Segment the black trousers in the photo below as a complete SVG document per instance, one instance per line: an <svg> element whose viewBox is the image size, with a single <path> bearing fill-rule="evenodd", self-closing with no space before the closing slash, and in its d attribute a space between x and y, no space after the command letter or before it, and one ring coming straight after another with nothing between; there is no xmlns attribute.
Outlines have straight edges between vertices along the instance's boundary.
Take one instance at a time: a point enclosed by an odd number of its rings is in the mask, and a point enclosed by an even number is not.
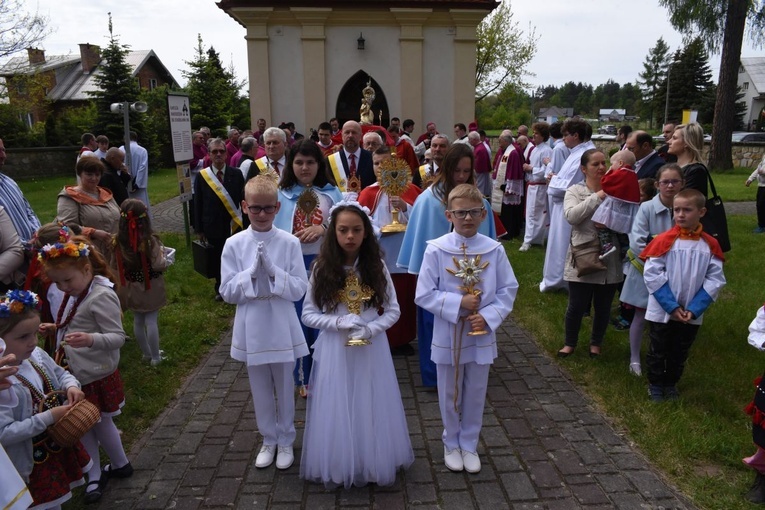
<svg viewBox="0 0 765 510"><path fill-rule="evenodd" d="M227 237L217 237L213 238L207 237L207 241L215 250L214 257L215 265L214 269L216 273L215 280L215 293L218 294L221 281L221 269L220 262L223 250Z"/></svg>
<svg viewBox="0 0 765 510"><path fill-rule="evenodd" d="M758 226L765 229L765 187L758 187L757 191L756 200L756 208L757 212Z"/></svg>
<svg viewBox="0 0 765 510"><path fill-rule="evenodd" d="M699 325L687 324L671 320L667 324L649 321L649 337L650 341L649 348L646 358L648 384L660 386L675 386L681 378L689 352L698 332Z"/></svg>
<svg viewBox="0 0 765 510"><path fill-rule="evenodd" d="M524 209L521 204L513 205L502 204L500 215L500 219L507 232L506 239L512 239L520 236L524 218L523 217Z"/></svg>
<svg viewBox="0 0 765 510"><path fill-rule="evenodd" d="M565 346L576 347L583 316L590 308L591 302L593 309L593 324L590 345L595 346L601 345L609 323L611 305L618 284L595 284L569 281L569 296L568 305L565 316Z"/></svg>

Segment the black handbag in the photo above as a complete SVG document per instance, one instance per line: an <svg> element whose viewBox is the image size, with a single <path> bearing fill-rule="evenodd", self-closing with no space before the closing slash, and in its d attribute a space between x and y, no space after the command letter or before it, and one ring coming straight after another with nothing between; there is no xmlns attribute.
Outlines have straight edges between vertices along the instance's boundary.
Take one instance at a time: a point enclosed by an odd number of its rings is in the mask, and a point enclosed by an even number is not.
<svg viewBox="0 0 765 510"><path fill-rule="evenodd" d="M723 252L728 252L731 248L726 214L722 198L717 194L710 172L705 168L707 174L710 188L713 196L706 201L706 213L701 219L701 223L703 227L703 231L715 238L718 242Z"/></svg>
<svg viewBox="0 0 765 510"><path fill-rule="evenodd" d="M196 239L192 244L192 251L194 270L206 278L215 278L217 275L215 260L215 250L213 246L205 242Z"/></svg>

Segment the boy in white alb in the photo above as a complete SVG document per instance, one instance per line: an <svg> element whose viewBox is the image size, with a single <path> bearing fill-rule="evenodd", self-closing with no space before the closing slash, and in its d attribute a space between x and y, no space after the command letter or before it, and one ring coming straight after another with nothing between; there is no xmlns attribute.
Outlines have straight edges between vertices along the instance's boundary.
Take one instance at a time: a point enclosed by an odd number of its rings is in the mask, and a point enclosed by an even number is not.
<svg viewBox="0 0 765 510"><path fill-rule="evenodd" d="M437 367L437 383L440 409L444 426L443 439L446 468L455 471L480 472L481 465L477 450L490 366L497 356L496 331L512 309L517 292L518 284L502 244L478 233L478 227L487 215L481 193L474 185L460 184L449 194L446 216L453 225L454 231L428 242L418 279L415 300L416 304L434 314L434 325L431 358Z"/></svg>
<svg viewBox="0 0 765 510"><path fill-rule="evenodd" d="M242 208L247 212L251 227L234 235L227 240L222 253L220 293L225 302L237 305L232 338L231 356L247 365L258 429L263 436L263 445L256 459L256 468L267 468L276 457L276 468L288 469L294 461L293 445L296 435L294 424L294 387L292 375L295 360L309 353L294 305L305 294L308 283L299 240L290 233L273 227L273 222L280 205L276 184L268 176L256 176L246 183Z"/></svg>

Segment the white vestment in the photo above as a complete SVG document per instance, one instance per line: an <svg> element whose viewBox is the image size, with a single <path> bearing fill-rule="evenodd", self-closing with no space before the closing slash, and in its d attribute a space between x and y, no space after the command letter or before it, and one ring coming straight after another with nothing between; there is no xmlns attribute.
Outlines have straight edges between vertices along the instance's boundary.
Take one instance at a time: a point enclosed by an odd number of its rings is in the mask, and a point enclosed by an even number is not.
<svg viewBox="0 0 765 510"><path fill-rule="evenodd" d="M547 184L545 176L546 166L542 160L552 157L552 149L546 144L541 144L532 151L530 162L533 171L526 174L528 178L528 184L526 200L526 223L523 243L543 245L546 238L549 224L547 192Z"/></svg>

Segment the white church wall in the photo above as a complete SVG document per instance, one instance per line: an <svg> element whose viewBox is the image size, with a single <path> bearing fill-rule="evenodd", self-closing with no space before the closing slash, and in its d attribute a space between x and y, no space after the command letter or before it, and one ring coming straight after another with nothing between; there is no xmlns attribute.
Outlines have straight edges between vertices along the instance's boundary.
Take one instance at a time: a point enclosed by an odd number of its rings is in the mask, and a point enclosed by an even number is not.
<svg viewBox="0 0 765 510"><path fill-rule="evenodd" d="M447 135L451 141L454 137L452 127L455 122L463 122L467 124L470 120L455 120L453 107L454 87L454 73L461 70L454 70L454 51L453 47L454 37L449 27L425 27L423 33L424 37L423 46L424 91L423 98L423 124L415 127L415 135L425 132L426 124L433 121L440 132Z"/></svg>
<svg viewBox="0 0 765 510"><path fill-rule="evenodd" d="M269 81L272 98L272 118L267 120L271 125L276 126L282 122L295 122L297 130L307 136L309 127L315 126L306 126L305 113L303 62L301 39L301 27L278 25L268 27L269 39L269 59L271 70Z"/></svg>

